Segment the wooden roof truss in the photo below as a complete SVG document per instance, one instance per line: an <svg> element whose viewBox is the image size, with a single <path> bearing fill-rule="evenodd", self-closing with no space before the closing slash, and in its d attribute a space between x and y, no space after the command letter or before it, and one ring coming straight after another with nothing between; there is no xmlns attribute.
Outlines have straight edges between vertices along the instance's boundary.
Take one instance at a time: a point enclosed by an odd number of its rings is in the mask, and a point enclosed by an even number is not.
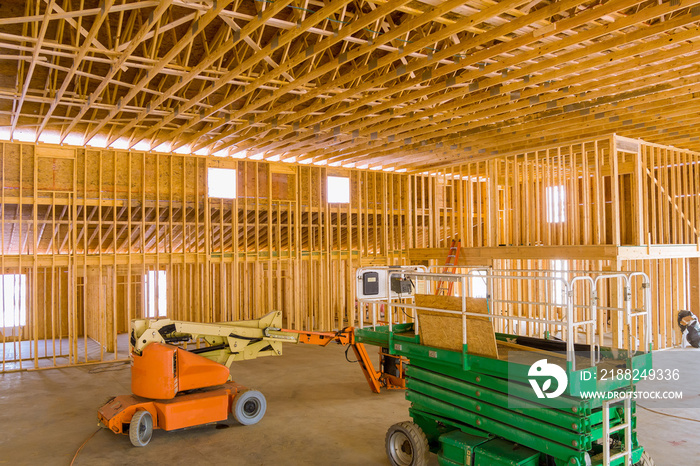
<svg viewBox="0 0 700 466"><path fill-rule="evenodd" d="M698 52L700 0L445 0L135 0L45 0L34 2L7 1L0 13L0 136L9 139L226 155L239 154L257 159L418 171L473 158L483 158L541 145L616 132L654 142L700 150L700 138L694 130L700 119L700 70Z"/></svg>

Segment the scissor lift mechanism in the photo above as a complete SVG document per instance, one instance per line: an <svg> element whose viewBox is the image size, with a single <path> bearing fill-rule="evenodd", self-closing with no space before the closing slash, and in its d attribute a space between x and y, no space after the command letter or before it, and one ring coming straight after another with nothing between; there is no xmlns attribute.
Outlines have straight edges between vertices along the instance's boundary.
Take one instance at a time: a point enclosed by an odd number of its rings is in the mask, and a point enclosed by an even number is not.
<svg viewBox="0 0 700 466"><path fill-rule="evenodd" d="M393 270L386 275L388 291L392 280L408 279L422 289L422 293L431 294L436 283L448 281L461 285L462 312L418 307L404 296L364 299L359 302L374 310L371 325L356 329L355 335L358 342L389 348L391 354L407 358L409 362L406 371L406 398L412 403L409 411L412 421L401 422L391 427L386 435L386 451L392 465L426 465L431 451L437 453L440 465L494 466L499 465L539 466L590 465L652 465L652 461L637 441L635 403L629 399L584 399L581 394L588 391L614 391L632 393L635 389L635 381L597 380L597 365L603 359L614 360L628 369L651 370L650 299L649 278L643 273L604 273L593 275L577 274L569 281L554 275L538 279L560 282L565 299L563 320L541 319L540 323L559 327L566 341L549 338L525 338L515 334L495 334L498 341L532 351L528 346L542 345L559 349L566 356L564 368L570 383L555 405L544 405L528 383L530 365L470 354L466 331L469 317L484 315L466 312L468 282L476 277L487 280L489 319L537 323L533 318L493 314L493 281L517 280L526 283L536 278L516 271L486 272L482 269L477 273L469 270L454 275L408 270ZM592 327L595 336L598 284L617 280L624 293L623 308L607 310L622 313L630 349L633 344L630 328L639 318L645 328L640 352L601 347L599 342L584 346L575 342L579 329ZM462 328L462 352L423 344L421 340L419 311L455 313ZM642 280L643 309L631 309L632 280ZM584 281L590 294L584 298L589 313L579 313L581 298L574 302L574 287ZM376 309L383 305L388 325L377 325ZM408 323L396 323L394 318L407 312L412 316ZM576 349L590 351L590 358L576 360ZM357 273L358 277L373 268L360 268ZM509 397L517 397L519 403L514 408Z"/></svg>

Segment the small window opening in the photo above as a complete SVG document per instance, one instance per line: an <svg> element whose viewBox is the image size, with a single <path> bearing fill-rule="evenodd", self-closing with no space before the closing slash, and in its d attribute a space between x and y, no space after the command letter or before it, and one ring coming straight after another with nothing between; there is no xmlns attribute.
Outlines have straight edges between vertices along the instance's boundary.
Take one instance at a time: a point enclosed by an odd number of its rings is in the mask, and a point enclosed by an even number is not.
<svg viewBox="0 0 700 466"><path fill-rule="evenodd" d="M145 281L147 297L146 301L147 309L147 317L150 318L163 317L167 316L167 282L166 271L160 270L158 271L150 271L146 273Z"/></svg>
<svg viewBox="0 0 700 466"><path fill-rule="evenodd" d="M231 199L236 199L236 169L215 168L211 167L208 170L208 197Z"/></svg>
<svg viewBox="0 0 700 466"><path fill-rule="evenodd" d="M470 279L471 285L472 297L477 298L487 298L488 289L487 288L487 284L486 271L480 270L471 272L472 277Z"/></svg>
<svg viewBox="0 0 700 466"><path fill-rule="evenodd" d="M2 328L26 326L27 309L26 304L27 291L26 284L26 275L22 274L0 274L1 281L0 284L0 303L4 306L0 309L2 316Z"/></svg>
<svg viewBox="0 0 700 466"><path fill-rule="evenodd" d="M327 176L327 190L328 194L327 198L329 203L350 203L350 179L346 177Z"/></svg>
<svg viewBox="0 0 700 466"><path fill-rule="evenodd" d="M550 223L559 223L565 221L565 193L564 186L552 186L546 188L547 221Z"/></svg>

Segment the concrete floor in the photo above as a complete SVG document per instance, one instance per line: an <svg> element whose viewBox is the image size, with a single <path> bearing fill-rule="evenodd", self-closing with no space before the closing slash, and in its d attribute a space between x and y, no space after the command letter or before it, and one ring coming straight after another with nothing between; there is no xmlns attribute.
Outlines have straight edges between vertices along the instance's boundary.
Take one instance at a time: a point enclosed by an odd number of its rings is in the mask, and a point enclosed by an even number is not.
<svg viewBox="0 0 700 466"><path fill-rule="evenodd" d="M175 432L155 431L150 444L144 448L132 447L127 436L118 436L102 428L87 442L75 461L76 465L114 464L119 465L159 464L308 465L388 465L384 450L384 438L387 428L397 422L408 419L407 404L401 391L387 391L377 395L370 392L358 366L346 362L343 348L335 345L325 348L288 344L282 357L265 358L233 364L234 380L264 392L268 402L266 417L258 425L243 427L232 420L220 426L208 426ZM128 365L102 365L77 368L5 374L0 376L0 464L21 465L68 465L81 444L97 430L96 409L111 396L130 393L130 373ZM700 465L700 424L639 410L639 437L659 465ZM672 410L663 411L700 420L700 409ZM697 399L700 390L698 383L697 393L691 395ZM438 463L432 454L432 464Z"/></svg>

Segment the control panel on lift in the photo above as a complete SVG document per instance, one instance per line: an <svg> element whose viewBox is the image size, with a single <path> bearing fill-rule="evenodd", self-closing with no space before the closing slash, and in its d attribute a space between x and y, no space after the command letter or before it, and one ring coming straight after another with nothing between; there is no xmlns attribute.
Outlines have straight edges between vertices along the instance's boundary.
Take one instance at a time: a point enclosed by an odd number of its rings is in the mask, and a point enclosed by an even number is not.
<svg viewBox="0 0 700 466"><path fill-rule="evenodd" d="M414 292L414 287L410 278L404 276L404 273L413 272L425 272L425 267L421 266L412 266L406 267L397 266L395 267L365 267L358 269L357 275L356 292L357 298L363 300L385 300L389 297L389 293L391 298L403 298L412 296ZM388 283L388 277L390 277L390 282Z"/></svg>

